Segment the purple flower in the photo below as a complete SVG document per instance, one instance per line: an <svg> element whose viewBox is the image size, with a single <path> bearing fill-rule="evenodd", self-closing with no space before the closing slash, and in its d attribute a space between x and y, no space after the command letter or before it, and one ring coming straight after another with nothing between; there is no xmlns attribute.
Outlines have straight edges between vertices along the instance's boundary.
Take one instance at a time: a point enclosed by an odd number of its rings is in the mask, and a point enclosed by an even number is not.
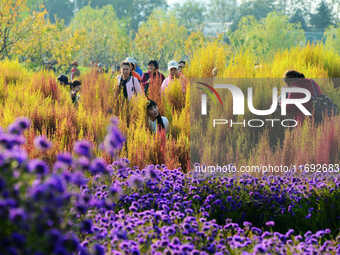
<svg viewBox="0 0 340 255"><path fill-rule="evenodd" d="M87 212L88 208L85 204L81 203L76 203L75 207L77 211L81 214L85 214Z"/></svg>
<svg viewBox="0 0 340 255"><path fill-rule="evenodd" d="M13 233L12 235L12 239L16 246L22 248L22 247L26 241L26 240L25 236L19 233Z"/></svg>
<svg viewBox="0 0 340 255"><path fill-rule="evenodd" d="M107 134L104 140L103 147L105 151L111 155L114 155L117 150L121 149L125 141L125 139L121 132L120 131L116 126L110 126Z"/></svg>
<svg viewBox="0 0 340 255"><path fill-rule="evenodd" d="M252 223L247 221L244 221L243 224L245 227L251 227L252 225Z"/></svg>
<svg viewBox="0 0 340 255"><path fill-rule="evenodd" d="M55 174L55 175L50 176L46 183L49 188L51 188L57 192L62 193L64 193L66 189L66 185L61 176Z"/></svg>
<svg viewBox="0 0 340 255"><path fill-rule="evenodd" d="M88 158L85 157L81 157L77 159L75 166L75 168L78 168L82 170L88 170L90 167L90 162Z"/></svg>
<svg viewBox="0 0 340 255"><path fill-rule="evenodd" d="M130 187L135 187L139 188L143 186L143 178L137 175L131 175L128 179L128 183Z"/></svg>
<svg viewBox="0 0 340 255"><path fill-rule="evenodd" d="M78 255L90 255L89 250L88 252L87 248L83 247L81 247Z"/></svg>
<svg viewBox="0 0 340 255"><path fill-rule="evenodd" d="M140 255L140 252L138 248L134 247L133 247L130 252L131 254L132 255Z"/></svg>
<svg viewBox="0 0 340 255"><path fill-rule="evenodd" d="M23 209L21 208L12 208L14 209L10 209L9 213L9 217L11 221L15 222L16 221L24 220L26 219L26 215Z"/></svg>
<svg viewBox="0 0 340 255"><path fill-rule="evenodd" d="M97 158L92 161L90 166L90 170L93 175L100 173L106 173L106 163L104 159L100 158Z"/></svg>
<svg viewBox="0 0 340 255"><path fill-rule="evenodd" d="M92 147L90 142L83 140L84 141L79 141L75 143L74 148L74 152L79 155L84 156L89 158L91 155L91 147Z"/></svg>
<svg viewBox="0 0 340 255"><path fill-rule="evenodd" d="M24 131L30 127L30 123L29 119L28 119L24 117L21 117L17 119L16 120L14 123L10 124L8 128L8 132L11 134L17 135L21 135Z"/></svg>
<svg viewBox="0 0 340 255"><path fill-rule="evenodd" d="M257 244L254 249L254 250L256 254L263 253L264 253L268 250L261 244Z"/></svg>
<svg viewBox="0 0 340 255"><path fill-rule="evenodd" d="M61 174L61 175L67 183L70 183L72 178L72 173L68 170L64 170Z"/></svg>
<svg viewBox="0 0 340 255"><path fill-rule="evenodd" d="M80 186L85 185L88 181L88 179L84 177L83 173L79 171L75 172L72 176L72 183L73 183L78 186Z"/></svg>
<svg viewBox="0 0 340 255"><path fill-rule="evenodd" d="M170 236L175 235L176 231L175 227L171 226L170 226L166 229L166 233Z"/></svg>
<svg viewBox="0 0 340 255"><path fill-rule="evenodd" d="M59 161L56 161L53 166L53 170L54 172L58 172L59 170L63 171L67 170L67 166L63 163Z"/></svg>
<svg viewBox="0 0 340 255"><path fill-rule="evenodd" d="M61 162L67 165L67 166L71 166L72 164L72 155L70 153L66 152L65 153L61 153L57 155L57 161Z"/></svg>
<svg viewBox="0 0 340 255"><path fill-rule="evenodd" d="M111 118L110 121L112 125L117 126L118 126L119 122L119 119L115 116Z"/></svg>
<svg viewBox="0 0 340 255"><path fill-rule="evenodd" d="M2 145L5 149L10 150L12 150L15 146L19 146L25 143L25 138L22 136L14 135L12 134L0 133L0 145Z"/></svg>
<svg viewBox="0 0 340 255"><path fill-rule="evenodd" d="M117 230L115 234L116 234L117 238L124 240L127 240L127 232L124 230L118 229L120 230Z"/></svg>
<svg viewBox="0 0 340 255"><path fill-rule="evenodd" d="M1 158L3 158L3 160L8 159L17 161L20 165L21 164L28 159L27 152L24 150L19 148L15 148L10 151L5 151L5 153L1 156L0 154L0 166L1 164Z"/></svg>
<svg viewBox="0 0 340 255"><path fill-rule="evenodd" d="M92 231L92 221L89 219L84 219L86 220L82 221L80 229L82 233L91 233Z"/></svg>
<svg viewBox="0 0 340 255"><path fill-rule="evenodd" d="M262 232L262 230L256 227L252 227L251 229L252 233L257 234L255 235L260 235Z"/></svg>
<svg viewBox="0 0 340 255"><path fill-rule="evenodd" d="M32 159L28 164L28 168L30 172L33 172L39 175L43 176L48 173L49 169L47 164L43 161L39 159Z"/></svg>
<svg viewBox="0 0 340 255"><path fill-rule="evenodd" d="M273 227L275 224L275 222L273 221L268 221L264 224L269 227Z"/></svg>
<svg viewBox="0 0 340 255"><path fill-rule="evenodd" d="M80 244L79 240L75 234L71 233L70 233L65 236L64 237L62 241L62 245L66 248L71 251L75 251L79 248Z"/></svg>
<svg viewBox="0 0 340 255"><path fill-rule="evenodd" d="M99 244L95 244L93 247L94 251L94 254L97 255L105 255L105 250L103 246Z"/></svg>
<svg viewBox="0 0 340 255"><path fill-rule="evenodd" d="M185 244L180 247L180 248L183 253L186 253L192 251L194 249L194 245L190 244Z"/></svg>
<svg viewBox="0 0 340 255"><path fill-rule="evenodd" d="M58 242L62 239L62 235L60 231L57 229L52 229L48 231L47 236L51 244L54 244Z"/></svg>
<svg viewBox="0 0 340 255"><path fill-rule="evenodd" d="M156 169L155 168L152 164L151 166L147 167L145 171L146 173L147 178L152 179L159 179L159 171Z"/></svg>
<svg viewBox="0 0 340 255"><path fill-rule="evenodd" d="M8 126L8 131L10 134L17 135L21 135L23 131L16 123L14 123Z"/></svg>
<svg viewBox="0 0 340 255"><path fill-rule="evenodd" d="M18 118L17 118L15 122L22 130L25 130L31 127L30 126L31 123L29 119L25 117L20 117Z"/></svg>
<svg viewBox="0 0 340 255"><path fill-rule="evenodd" d="M110 192L114 197L118 197L119 198L122 193L122 191L121 186L115 183L116 184L113 184L110 188Z"/></svg>
<svg viewBox="0 0 340 255"><path fill-rule="evenodd" d="M51 148L52 144L45 136L37 136L39 137L35 137L34 142L34 146L38 149L44 151L45 151Z"/></svg>

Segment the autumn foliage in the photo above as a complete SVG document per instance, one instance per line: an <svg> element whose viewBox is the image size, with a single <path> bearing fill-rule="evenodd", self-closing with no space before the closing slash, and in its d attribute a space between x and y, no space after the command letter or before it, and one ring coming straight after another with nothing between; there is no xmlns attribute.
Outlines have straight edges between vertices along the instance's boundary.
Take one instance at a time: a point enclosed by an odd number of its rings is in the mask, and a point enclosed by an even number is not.
<svg viewBox="0 0 340 255"><path fill-rule="evenodd" d="M205 136L201 135L201 130L192 129L190 123L192 119L190 105L191 94L189 85L184 94L179 80L172 82L163 95L159 93L160 84L155 80L149 91L149 97L158 103L161 114L167 117L170 123L170 130L168 134L152 134L147 127L146 105L147 101L144 95L133 98L129 103L117 93L117 83L111 74L99 74L94 70L82 73L80 79L82 83L80 102L77 108L72 104L69 89L57 83L55 74L46 72L31 72L16 61L0 61L0 101L2 106L0 110L0 123L6 127L19 116L27 116L32 120L33 128L27 135L27 151L34 156L40 155L32 146L32 140L35 135L45 135L53 142L54 148L42 157L52 160L56 151L71 151L76 140L89 139L95 146L95 153L109 161L114 160L108 155L104 155L99 146L103 140L111 117L116 116L120 119L119 126L128 140L118 156L129 158L131 164L142 167L151 163L158 164L165 164L170 168L190 169L190 156L194 145L203 148L210 134L216 136L217 145L207 147L201 151L201 159L215 160L211 155L218 155L218 159L224 162L255 163L275 162L284 164L310 162L334 162L339 160L340 139L339 116L317 127L307 122L301 127L291 130L263 128L255 132L250 129L230 129L226 132L220 128L205 127ZM340 64L339 55L321 45L309 45L277 53L271 61L258 64L252 54L248 52L233 53L227 45L216 40L196 49L190 63L184 72L187 78L199 79L203 78L213 82L211 73L214 68L218 69L216 79L229 78L249 78L268 79L256 87L254 103L260 109L267 107L271 99L271 88L275 85L269 82L268 78L281 78L286 69L297 69L310 78L323 78L319 83L323 92L330 96L335 103L340 102L340 93L332 78L337 77ZM227 117L231 117L231 104L226 109ZM195 144L191 138L199 135L199 144ZM224 101L231 102L230 94Z"/></svg>

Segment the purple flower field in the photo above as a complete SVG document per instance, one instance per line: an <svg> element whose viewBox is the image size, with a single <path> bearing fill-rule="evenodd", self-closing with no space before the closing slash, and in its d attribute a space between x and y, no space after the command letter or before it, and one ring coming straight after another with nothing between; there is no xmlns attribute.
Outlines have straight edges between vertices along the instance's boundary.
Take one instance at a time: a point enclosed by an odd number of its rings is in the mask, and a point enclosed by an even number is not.
<svg viewBox="0 0 340 255"><path fill-rule="evenodd" d="M25 141L23 134L30 125L29 120L21 118L6 130L0 128L0 254L54 254L58 255L77 254L262 254L340 254L340 173L325 174L266 176L259 178L250 176L228 177L209 176L204 178L183 173L180 169L170 170L164 165L151 165L143 169L132 168L127 159L118 159L108 166L102 158L94 158L92 154L92 145L86 141L80 141L75 144L73 154L65 152L57 155L55 164L51 166L39 159L27 159L27 153L21 148ZM125 140L113 120L101 148L113 156L122 146ZM45 137L37 137L34 145L43 152L52 146Z"/></svg>

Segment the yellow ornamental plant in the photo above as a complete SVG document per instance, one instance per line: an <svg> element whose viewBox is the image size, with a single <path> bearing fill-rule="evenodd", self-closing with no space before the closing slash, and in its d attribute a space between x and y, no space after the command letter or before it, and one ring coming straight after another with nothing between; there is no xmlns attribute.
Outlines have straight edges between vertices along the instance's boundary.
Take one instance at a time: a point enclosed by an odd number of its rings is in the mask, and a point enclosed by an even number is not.
<svg viewBox="0 0 340 255"><path fill-rule="evenodd" d="M308 123L293 130L266 127L259 129L238 127L231 128L221 125L216 128L203 123L200 113L192 117L189 110L198 94L188 85L184 94L180 80L172 81L161 97L158 86L154 86L150 91L160 107L161 114L169 119L170 130L166 135L154 134L149 131L146 114L146 97L142 95L135 97L128 102L119 91L117 81L106 74L99 74L93 70L81 74L82 84L79 104L76 108L72 103L69 88L59 85L54 74L45 72L29 72L16 61L0 61L0 121L6 128L17 116L28 116L32 122L32 128L26 135L29 155L39 155L33 145L33 136L45 134L53 142L53 150L42 157L52 161L57 151L72 150L75 140L87 139L94 143L94 154L110 161L113 160L100 150L99 145L104 139L107 127L112 117L117 116L119 120L119 127L126 138L126 142L117 157L127 157L133 165L144 167L148 164L165 164L170 168L181 168L185 171L190 169L190 151L192 146L194 155L200 155L202 159L224 162L239 162L243 164L259 164L270 160L276 163L289 164L293 162L313 161L332 162L339 160L340 138L339 117L333 118L318 126L314 126ZM255 106L262 109L268 108L272 100L271 88L278 85L267 78L282 78L284 72L290 68L303 72L308 77L315 78L322 91L331 97L335 103L340 102L340 91L333 86L332 75L335 75L339 64L338 56L333 50L327 50L321 45L311 45L278 52L272 60L259 62L252 53L245 51L232 53L229 47L220 41L213 41L196 50L185 72L186 77L211 77L212 67L218 67L217 79L232 78L244 92L249 85L241 80L245 77L253 78ZM242 117L232 117L232 96L228 93L222 97L224 104L222 108L209 97L209 112L223 113L223 117L240 122ZM47 48L58 45L57 38L49 31L62 31L61 27L46 23L51 30L47 29L42 37L47 36ZM248 119L252 116L246 106L244 118ZM211 124L214 118L212 114L206 117L207 123ZM196 144L192 143L191 137L200 137ZM190 117L199 125L192 127ZM214 137L214 143L209 147L210 137ZM70 53L78 51L69 45ZM305 152L304 148L308 148L309 154ZM60 52L55 54L61 58ZM325 79L319 81L318 77ZM281 79L279 86L283 84Z"/></svg>
<svg viewBox="0 0 340 255"><path fill-rule="evenodd" d="M1 85L3 89L5 89L7 84L14 84L18 83L19 84L29 77L29 73L22 65L21 66L17 60L13 61L5 60L0 62L0 87Z"/></svg>
<svg viewBox="0 0 340 255"><path fill-rule="evenodd" d="M198 32L194 32L190 33L189 37L186 39L185 44L185 56L186 54L189 58L190 59L194 56L196 51L206 45L207 39L208 38L205 38L203 33L199 31Z"/></svg>
<svg viewBox="0 0 340 255"><path fill-rule="evenodd" d="M231 56L223 73L223 77L234 78L251 78L255 77L256 69L256 59L254 55L247 50L245 50Z"/></svg>
<svg viewBox="0 0 340 255"><path fill-rule="evenodd" d="M217 76L222 77L224 70L226 66L228 56L231 54L231 50L229 46L222 43L218 41L214 41L207 44L207 45L197 50L191 61L189 66L186 72L189 78L205 78L212 77L212 71L215 67L217 70Z"/></svg>

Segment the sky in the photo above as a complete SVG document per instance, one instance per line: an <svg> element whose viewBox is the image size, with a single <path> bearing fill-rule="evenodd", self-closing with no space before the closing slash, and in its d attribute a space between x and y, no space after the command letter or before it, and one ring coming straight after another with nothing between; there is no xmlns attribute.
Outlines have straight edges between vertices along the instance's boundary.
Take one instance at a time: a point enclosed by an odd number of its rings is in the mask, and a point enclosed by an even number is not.
<svg viewBox="0 0 340 255"><path fill-rule="evenodd" d="M182 0L167 0L168 5L171 5L175 3L181 3L184 1ZM200 2L207 2L207 0L200 0Z"/></svg>
<svg viewBox="0 0 340 255"><path fill-rule="evenodd" d="M167 0L168 5L171 5L175 3L179 3L182 1L180 0Z"/></svg>

